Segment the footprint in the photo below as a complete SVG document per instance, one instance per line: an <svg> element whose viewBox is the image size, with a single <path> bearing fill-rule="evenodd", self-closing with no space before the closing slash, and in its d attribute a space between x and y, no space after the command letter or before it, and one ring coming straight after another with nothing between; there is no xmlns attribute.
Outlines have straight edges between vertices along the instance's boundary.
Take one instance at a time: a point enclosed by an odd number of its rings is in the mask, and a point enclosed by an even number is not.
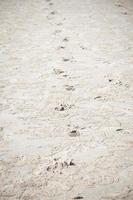
<svg viewBox="0 0 133 200"><path fill-rule="evenodd" d="M65 49L65 46L59 46L58 49Z"/></svg>
<svg viewBox="0 0 133 200"><path fill-rule="evenodd" d="M65 78L69 76L66 74L64 74L63 77L65 77ZM69 79L71 78L70 76Z"/></svg>
<svg viewBox="0 0 133 200"><path fill-rule="evenodd" d="M53 163L49 164L46 169L47 173L51 172L56 173L62 174L64 169L66 169L70 167L74 167L76 165L73 159L72 159L68 161L60 161L56 159L54 159Z"/></svg>
<svg viewBox="0 0 133 200"><path fill-rule="evenodd" d="M97 96L93 99L101 99L103 97L101 96Z"/></svg>
<svg viewBox="0 0 133 200"><path fill-rule="evenodd" d="M121 128L116 129L117 132L123 131L123 129Z"/></svg>
<svg viewBox="0 0 133 200"><path fill-rule="evenodd" d="M51 6L54 4L51 2L48 4Z"/></svg>
<svg viewBox="0 0 133 200"><path fill-rule="evenodd" d="M72 198L76 200L77 199L83 199L83 197L81 196L75 196L77 197Z"/></svg>
<svg viewBox="0 0 133 200"><path fill-rule="evenodd" d="M65 72L63 70L59 69L53 69L54 73L57 75L62 75L62 77L66 77L64 78L68 77L67 73L66 75ZM70 78L71 77L69 77L69 78Z"/></svg>
<svg viewBox="0 0 133 200"><path fill-rule="evenodd" d="M87 47L81 46L79 47L83 50L87 50Z"/></svg>
<svg viewBox="0 0 133 200"><path fill-rule="evenodd" d="M53 11L49 14L54 15L58 12L54 11Z"/></svg>
<svg viewBox="0 0 133 200"><path fill-rule="evenodd" d="M62 60L65 62L70 62L68 61L72 62L76 62L75 61L73 57L69 58L64 58L63 56Z"/></svg>
<svg viewBox="0 0 133 200"><path fill-rule="evenodd" d="M116 85L121 86L122 84L121 80L118 80L113 83Z"/></svg>
<svg viewBox="0 0 133 200"><path fill-rule="evenodd" d="M53 34L55 35L62 32L62 30L55 30Z"/></svg>
<svg viewBox="0 0 133 200"><path fill-rule="evenodd" d="M0 132L1 132L5 129L3 127L0 127Z"/></svg>
<svg viewBox="0 0 133 200"><path fill-rule="evenodd" d="M68 36L67 38L66 36L63 40L64 42L68 42L69 40Z"/></svg>
<svg viewBox="0 0 133 200"><path fill-rule="evenodd" d="M56 75L59 75L65 73L64 71L60 69L56 69L54 68L53 70Z"/></svg>
<svg viewBox="0 0 133 200"><path fill-rule="evenodd" d="M69 91L74 91L75 90L74 86L70 85L65 85L65 89Z"/></svg>
<svg viewBox="0 0 133 200"><path fill-rule="evenodd" d="M57 107L55 107L55 110L60 111L64 111L65 110L65 106L61 104L62 105L60 105Z"/></svg>
<svg viewBox="0 0 133 200"><path fill-rule="evenodd" d="M60 22L61 23L57 23L57 26L60 26L64 25Z"/></svg>
<svg viewBox="0 0 133 200"><path fill-rule="evenodd" d="M120 4L116 4L117 7L122 7L124 6Z"/></svg>
<svg viewBox="0 0 133 200"><path fill-rule="evenodd" d="M75 137L80 136L80 134L78 130L74 129L73 130L69 132L69 136L71 137Z"/></svg>
<svg viewBox="0 0 133 200"><path fill-rule="evenodd" d="M128 12L121 12L121 14L126 15L128 15Z"/></svg>
<svg viewBox="0 0 133 200"><path fill-rule="evenodd" d="M74 105L62 104L58 105L60 106L55 107L55 110L60 111L64 111L72 108L73 106Z"/></svg>
<svg viewBox="0 0 133 200"><path fill-rule="evenodd" d="M70 59L68 58L63 58L63 61L66 62L70 61Z"/></svg>
<svg viewBox="0 0 133 200"><path fill-rule="evenodd" d="M111 84L112 83L115 85L121 86L122 85L122 81L120 80L116 80L110 79L108 80Z"/></svg>

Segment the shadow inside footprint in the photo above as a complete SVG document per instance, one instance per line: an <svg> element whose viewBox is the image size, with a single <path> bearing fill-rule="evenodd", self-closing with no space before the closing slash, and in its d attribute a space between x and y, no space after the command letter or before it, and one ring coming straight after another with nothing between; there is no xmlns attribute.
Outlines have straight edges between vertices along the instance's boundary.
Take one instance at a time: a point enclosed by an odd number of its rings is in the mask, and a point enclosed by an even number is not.
<svg viewBox="0 0 133 200"><path fill-rule="evenodd" d="M67 38L66 36L63 40L64 42L68 42L69 40L68 36Z"/></svg>
<svg viewBox="0 0 133 200"><path fill-rule="evenodd" d="M97 96L93 99L101 99L103 97L101 96Z"/></svg>
<svg viewBox="0 0 133 200"><path fill-rule="evenodd" d="M69 136L71 137L75 137L80 136L80 134L78 130L74 129L75 130L70 131Z"/></svg>
<svg viewBox="0 0 133 200"><path fill-rule="evenodd" d="M57 75L61 76L65 78L68 77L68 73L67 75L63 70L59 69L53 69L54 73Z"/></svg>
<svg viewBox="0 0 133 200"><path fill-rule="evenodd" d="M68 58L63 58L63 61L66 62L70 61L70 59Z"/></svg>
<svg viewBox="0 0 133 200"><path fill-rule="evenodd" d="M123 12L120 14L127 15L128 15L128 12Z"/></svg>
<svg viewBox="0 0 133 200"><path fill-rule="evenodd" d="M59 46L58 49L65 49L65 46Z"/></svg>
<svg viewBox="0 0 133 200"><path fill-rule="evenodd" d="M73 105L63 104L58 105L60 106L55 107L55 110L58 111L64 111L72 108Z"/></svg>
<svg viewBox="0 0 133 200"><path fill-rule="evenodd" d="M54 15L57 13L54 11L53 11L49 14Z"/></svg>
<svg viewBox="0 0 133 200"><path fill-rule="evenodd" d="M83 199L83 197L81 196L75 196L77 197L72 198L76 200L77 199Z"/></svg>
<svg viewBox="0 0 133 200"><path fill-rule="evenodd" d="M124 6L120 4L116 4L117 7L122 7Z"/></svg>
<svg viewBox="0 0 133 200"><path fill-rule="evenodd" d="M63 70L54 68L53 70L56 75L64 74L64 71Z"/></svg>
<svg viewBox="0 0 133 200"><path fill-rule="evenodd" d="M60 111L64 111L65 110L65 106L61 104L60 106L56 107L55 106L55 110Z"/></svg>
<svg viewBox="0 0 133 200"><path fill-rule="evenodd" d="M69 91L74 91L75 90L74 86L69 85L65 85L65 89Z"/></svg>

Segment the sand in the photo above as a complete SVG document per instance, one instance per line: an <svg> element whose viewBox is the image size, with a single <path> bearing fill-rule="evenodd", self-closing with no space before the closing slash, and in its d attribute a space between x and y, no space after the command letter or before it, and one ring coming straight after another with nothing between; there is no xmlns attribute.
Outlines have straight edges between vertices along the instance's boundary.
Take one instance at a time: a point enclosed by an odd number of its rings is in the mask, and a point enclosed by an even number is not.
<svg viewBox="0 0 133 200"><path fill-rule="evenodd" d="M73 199L94 200L133 200L133 195L133 84L133 0L33 0L1 0L0 3L0 200L69 200Z"/></svg>

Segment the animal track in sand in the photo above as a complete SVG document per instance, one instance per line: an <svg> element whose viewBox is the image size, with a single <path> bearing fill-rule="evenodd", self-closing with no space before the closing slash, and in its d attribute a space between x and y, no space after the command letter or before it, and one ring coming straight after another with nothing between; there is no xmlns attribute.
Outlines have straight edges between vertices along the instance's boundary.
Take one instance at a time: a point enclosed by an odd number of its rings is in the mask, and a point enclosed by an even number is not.
<svg viewBox="0 0 133 200"><path fill-rule="evenodd" d="M73 106L74 105L62 104L58 105L60 106L55 107L55 110L60 111L64 111L72 108Z"/></svg>
<svg viewBox="0 0 133 200"><path fill-rule="evenodd" d="M50 6L54 4L50 1L52 0L46 0L46 2L48 2Z"/></svg>
<svg viewBox="0 0 133 200"><path fill-rule="evenodd" d="M54 34L61 33L62 31L63 30L58 30L60 29L56 30L55 29Z"/></svg>
<svg viewBox="0 0 133 200"><path fill-rule="evenodd" d="M97 96L93 99L101 99L103 97L101 96Z"/></svg>
<svg viewBox="0 0 133 200"><path fill-rule="evenodd" d="M126 15L130 14L129 13L125 11L126 12L121 12L121 14Z"/></svg>
<svg viewBox="0 0 133 200"><path fill-rule="evenodd" d="M72 199L76 200L79 199L83 199L83 197L81 196L77 196Z"/></svg>
<svg viewBox="0 0 133 200"><path fill-rule="evenodd" d="M68 36L67 38L66 36L63 40L64 42L68 42L69 40Z"/></svg>
<svg viewBox="0 0 133 200"><path fill-rule="evenodd" d="M70 61L70 59L68 58L63 58L63 61L66 62Z"/></svg>
<svg viewBox="0 0 133 200"><path fill-rule="evenodd" d="M74 129L73 130L69 132L69 136L71 137L75 137L80 136L80 134L78 130Z"/></svg>
<svg viewBox="0 0 133 200"><path fill-rule="evenodd" d="M64 73L66 72L60 69L53 69L54 73L59 76L61 76L65 78L69 77L67 76L69 75ZM71 78L70 76L69 78Z"/></svg>
<svg viewBox="0 0 133 200"><path fill-rule="evenodd" d="M50 12L51 15L54 15L58 13L55 11Z"/></svg>
<svg viewBox="0 0 133 200"><path fill-rule="evenodd" d="M62 26L64 24L60 22L61 23L57 23L57 26Z"/></svg>
<svg viewBox="0 0 133 200"><path fill-rule="evenodd" d="M54 4L51 2L48 4L51 6Z"/></svg>
<svg viewBox="0 0 133 200"><path fill-rule="evenodd" d="M63 57L62 60L64 62L76 62L76 59L75 61L74 57L67 58Z"/></svg>
<svg viewBox="0 0 133 200"><path fill-rule="evenodd" d="M124 6L120 4L116 4L117 7L122 7Z"/></svg>
<svg viewBox="0 0 133 200"><path fill-rule="evenodd" d="M2 132L4 128L2 127L0 127L0 132Z"/></svg>
<svg viewBox="0 0 133 200"><path fill-rule="evenodd" d="M65 89L69 91L74 91L75 90L74 86L70 85L65 85Z"/></svg>
<svg viewBox="0 0 133 200"><path fill-rule="evenodd" d="M123 131L123 129L121 128L116 129L117 132Z"/></svg>
<svg viewBox="0 0 133 200"><path fill-rule="evenodd" d="M65 46L59 46L58 49L65 49Z"/></svg>
<svg viewBox="0 0 133 200"><path fill-rule="evenodd" d="M54 68L53 70L56 75L64 74L65 72L64 71L60 69Z"/></svg>
<svg viewBox="0 0 133 200"><path fill-rule="evenodd" d="M117 86L122 86L123 85L121 80L108 79L109 82L112 83Z"/></svg>
<svg viewBox="0 0 133 200"><path fill-rule="evenodd" d="M87 50L87 47L81 46L79 47L83 50Z"/></svg>
<svg viewBox="0 0 133 200"><path fill-rule="evenodd" d="M74 161L72 160L74 159L72 159L68 161L61 161L61 162L56 159L54 159L53 164L49 165L46 169L47 172L51 172L52 170L53 173L57 172L55 173L60 172L58 173L62 174L62 170L66 168L68 168L76 165Z"/></svg>

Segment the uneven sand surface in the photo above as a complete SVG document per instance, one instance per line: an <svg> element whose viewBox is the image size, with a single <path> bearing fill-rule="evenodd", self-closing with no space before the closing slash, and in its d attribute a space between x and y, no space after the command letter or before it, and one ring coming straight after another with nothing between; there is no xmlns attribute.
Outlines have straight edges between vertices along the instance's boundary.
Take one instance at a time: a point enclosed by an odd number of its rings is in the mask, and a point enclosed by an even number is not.
<svg viewBox="0 0 133 200"><path fill-rule="evenodd" d="M93 200L133 200L133 0L0 0L0 200L70 200L74 199Z"/></svg>

